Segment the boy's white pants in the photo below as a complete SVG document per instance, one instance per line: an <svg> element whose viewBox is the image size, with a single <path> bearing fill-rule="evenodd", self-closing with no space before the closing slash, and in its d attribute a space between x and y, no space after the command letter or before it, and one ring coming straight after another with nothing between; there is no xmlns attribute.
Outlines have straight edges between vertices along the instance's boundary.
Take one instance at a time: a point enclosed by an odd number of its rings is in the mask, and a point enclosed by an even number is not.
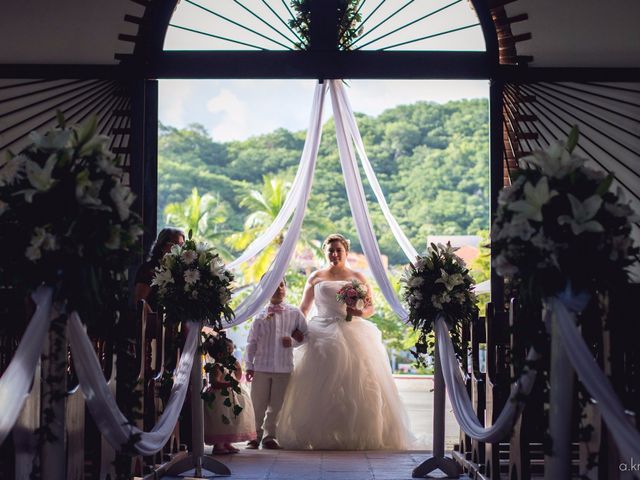
<svg viewBox="0 0 640 480"><path fill-rule="evenodd" d="M255 415L255 421L258 441L264 440L277 439L276 428L279 414L283 404L285 394L291 373L277 373L261 372L255 371L251 387L251 399L253 404Z"/></svg>

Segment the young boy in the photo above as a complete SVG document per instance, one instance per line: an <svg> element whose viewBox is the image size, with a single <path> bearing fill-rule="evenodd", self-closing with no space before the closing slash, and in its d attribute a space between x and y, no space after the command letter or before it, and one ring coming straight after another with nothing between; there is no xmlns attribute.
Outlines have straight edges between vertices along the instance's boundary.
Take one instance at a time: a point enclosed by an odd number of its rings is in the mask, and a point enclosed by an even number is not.
<svg viewBox="0 0 640 480"><path fill-rule="evenodd" d="M282 280L267 306L255 317L249 333L246 354L246 380L252 382L251 397L254 408L257 433L257 440L248 441L247 448L256 449L262 440L262 447L268 449L279 449L276 433L276 425L283 402L285 393L293 367L293 340L299 343L303 342L307 327L305 318L298 308L284 303L286 292L286 280Z"/></svg>

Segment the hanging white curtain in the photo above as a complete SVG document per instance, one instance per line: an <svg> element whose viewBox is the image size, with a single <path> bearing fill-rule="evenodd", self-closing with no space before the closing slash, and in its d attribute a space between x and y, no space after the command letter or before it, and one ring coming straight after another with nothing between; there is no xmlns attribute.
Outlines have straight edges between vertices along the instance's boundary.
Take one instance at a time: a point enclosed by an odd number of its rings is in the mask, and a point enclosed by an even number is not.
<svg viewBox="0 0 640 480"><path fill-rule="evenodd" d="M381 260L381 255L370 217L355 155L345 127L345 121L347 114L340 100L338 92L342 87L341 80L331 80L331 96L338 147L341 165L343 171L346 190L353 218L362 248L372 273L386 300L397 315L404 321L409 317L404 309L391 285Z"/></svg>
<svg viewBox="0 0 640 480"><path fill-rule="evenodd" d="M0 379L0 440L1 445L15 424L25 401L28 396L36 366L40 358L49 329L51 318L51 309L53 289L49 287L40 287L31 295L36 307L36 309L23 335L20 343L9 365Z"/></svg>
<svg viewBox="0 0 640 480"><path fill-rule="evenodd" d="M183 351L175 373L173 386L166 406L157 423L150 432L144 432L131 424L118 408L112 392L104 378L102 370L92 345L76 312L70 315L67 331L74 361L74 365L87 406L99 430L114 449L120 450L133 434L140 434L140 439L134 445L135 451L141 455L151 455L159 451L165 445L174 429L188 389L190 373L196 351L199 332L199 328L189 328Z"/></svg>
<svg viewBox="0 0 640 480"><path fill-rule="evenodd" d="M257 255L269 245L273 240L285 227L294 210L299 207L305 196L310 191L313 172L317 158L317 153L321 137L323 104L326 89L325 85L319 83L315 88L309 125L299 166L291 188L281 209L271 225L243 251L240 256L228 264L228 269L233 269Z"/></svg>
<svg viewBox="0 0 640 480"><path fill-rule="evenodd" d="M302 161L308 160L309 164L301 176L297 178L292 190L296 189L300 196L296 201L294 215L288 230L275 258L267 272L247 298L243 300L236 310L234 319L228 326L237 325L245 321L257 313L260 308L268 302L284 275L293 256L300 233L309 197L311 192L322 129L322 117L324 98L326 90L326 84L318 84L315 91L310 126L304 151L308 157L303 157ZM260 251L266 247L272 238L267 241L266 236L260 243Z"/></svg>

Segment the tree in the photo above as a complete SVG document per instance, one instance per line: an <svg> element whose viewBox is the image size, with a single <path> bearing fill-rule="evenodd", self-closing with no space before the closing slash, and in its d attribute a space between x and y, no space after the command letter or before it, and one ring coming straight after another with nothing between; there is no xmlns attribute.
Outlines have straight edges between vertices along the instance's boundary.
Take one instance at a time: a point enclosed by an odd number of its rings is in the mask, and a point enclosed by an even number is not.
<svg viewBox="0 0 640 480"><path fill-rule="evenodd" d="M290 187L290 183L278 177L270 177L264 176L261 190L251 190L240 200L240 206L246 209L249 213L244 222L244 230L228 236L226 244L236 250L241 251L245 249L271 225L284 205L287 193ZM279 233L272 243L266 247L260 255L242 270L246 282L255 282L265 273L275 256L284 239L284 231ZM309 231L326 228L328 223L308 210L305 215L304 226L300 235L300 241L303 246L311 247L314 252L318 251L318 246L312 235L308 235Z"/></svg>
<svg viewBox="0 0 640 480"><path fill-rule="evenodd" d="M190 196L182 202L168 204L164 210L166 224L171 224L184 229L186 232L191 231L195 237L203 238L212 243L224 258L230 259L234 256L222 241L230 232L225 226L229 213L229 206L218 197L207 193L201 196L197 188L193 188Z"/></svg>

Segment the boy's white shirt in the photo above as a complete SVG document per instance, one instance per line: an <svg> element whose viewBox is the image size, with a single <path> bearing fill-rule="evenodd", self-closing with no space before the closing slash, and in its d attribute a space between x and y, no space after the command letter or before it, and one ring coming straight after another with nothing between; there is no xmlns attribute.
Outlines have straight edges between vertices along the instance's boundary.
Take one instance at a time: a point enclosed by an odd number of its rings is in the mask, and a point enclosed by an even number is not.
<svg viewBox="0 0 640 480"><path fill-rule="evenodd" d="M287 348L282 345L282 337L291 337L293 331L297 329L306 335L307 331L306 319L300 310L296 307L282 302L283 311L273 313L271 319L268 313L268 305L256 315L250 329L246 351L246 370L273 373L289 373L293 371L293 347ZM292 339L292 344L296 346L301 344Z"/></svg>

